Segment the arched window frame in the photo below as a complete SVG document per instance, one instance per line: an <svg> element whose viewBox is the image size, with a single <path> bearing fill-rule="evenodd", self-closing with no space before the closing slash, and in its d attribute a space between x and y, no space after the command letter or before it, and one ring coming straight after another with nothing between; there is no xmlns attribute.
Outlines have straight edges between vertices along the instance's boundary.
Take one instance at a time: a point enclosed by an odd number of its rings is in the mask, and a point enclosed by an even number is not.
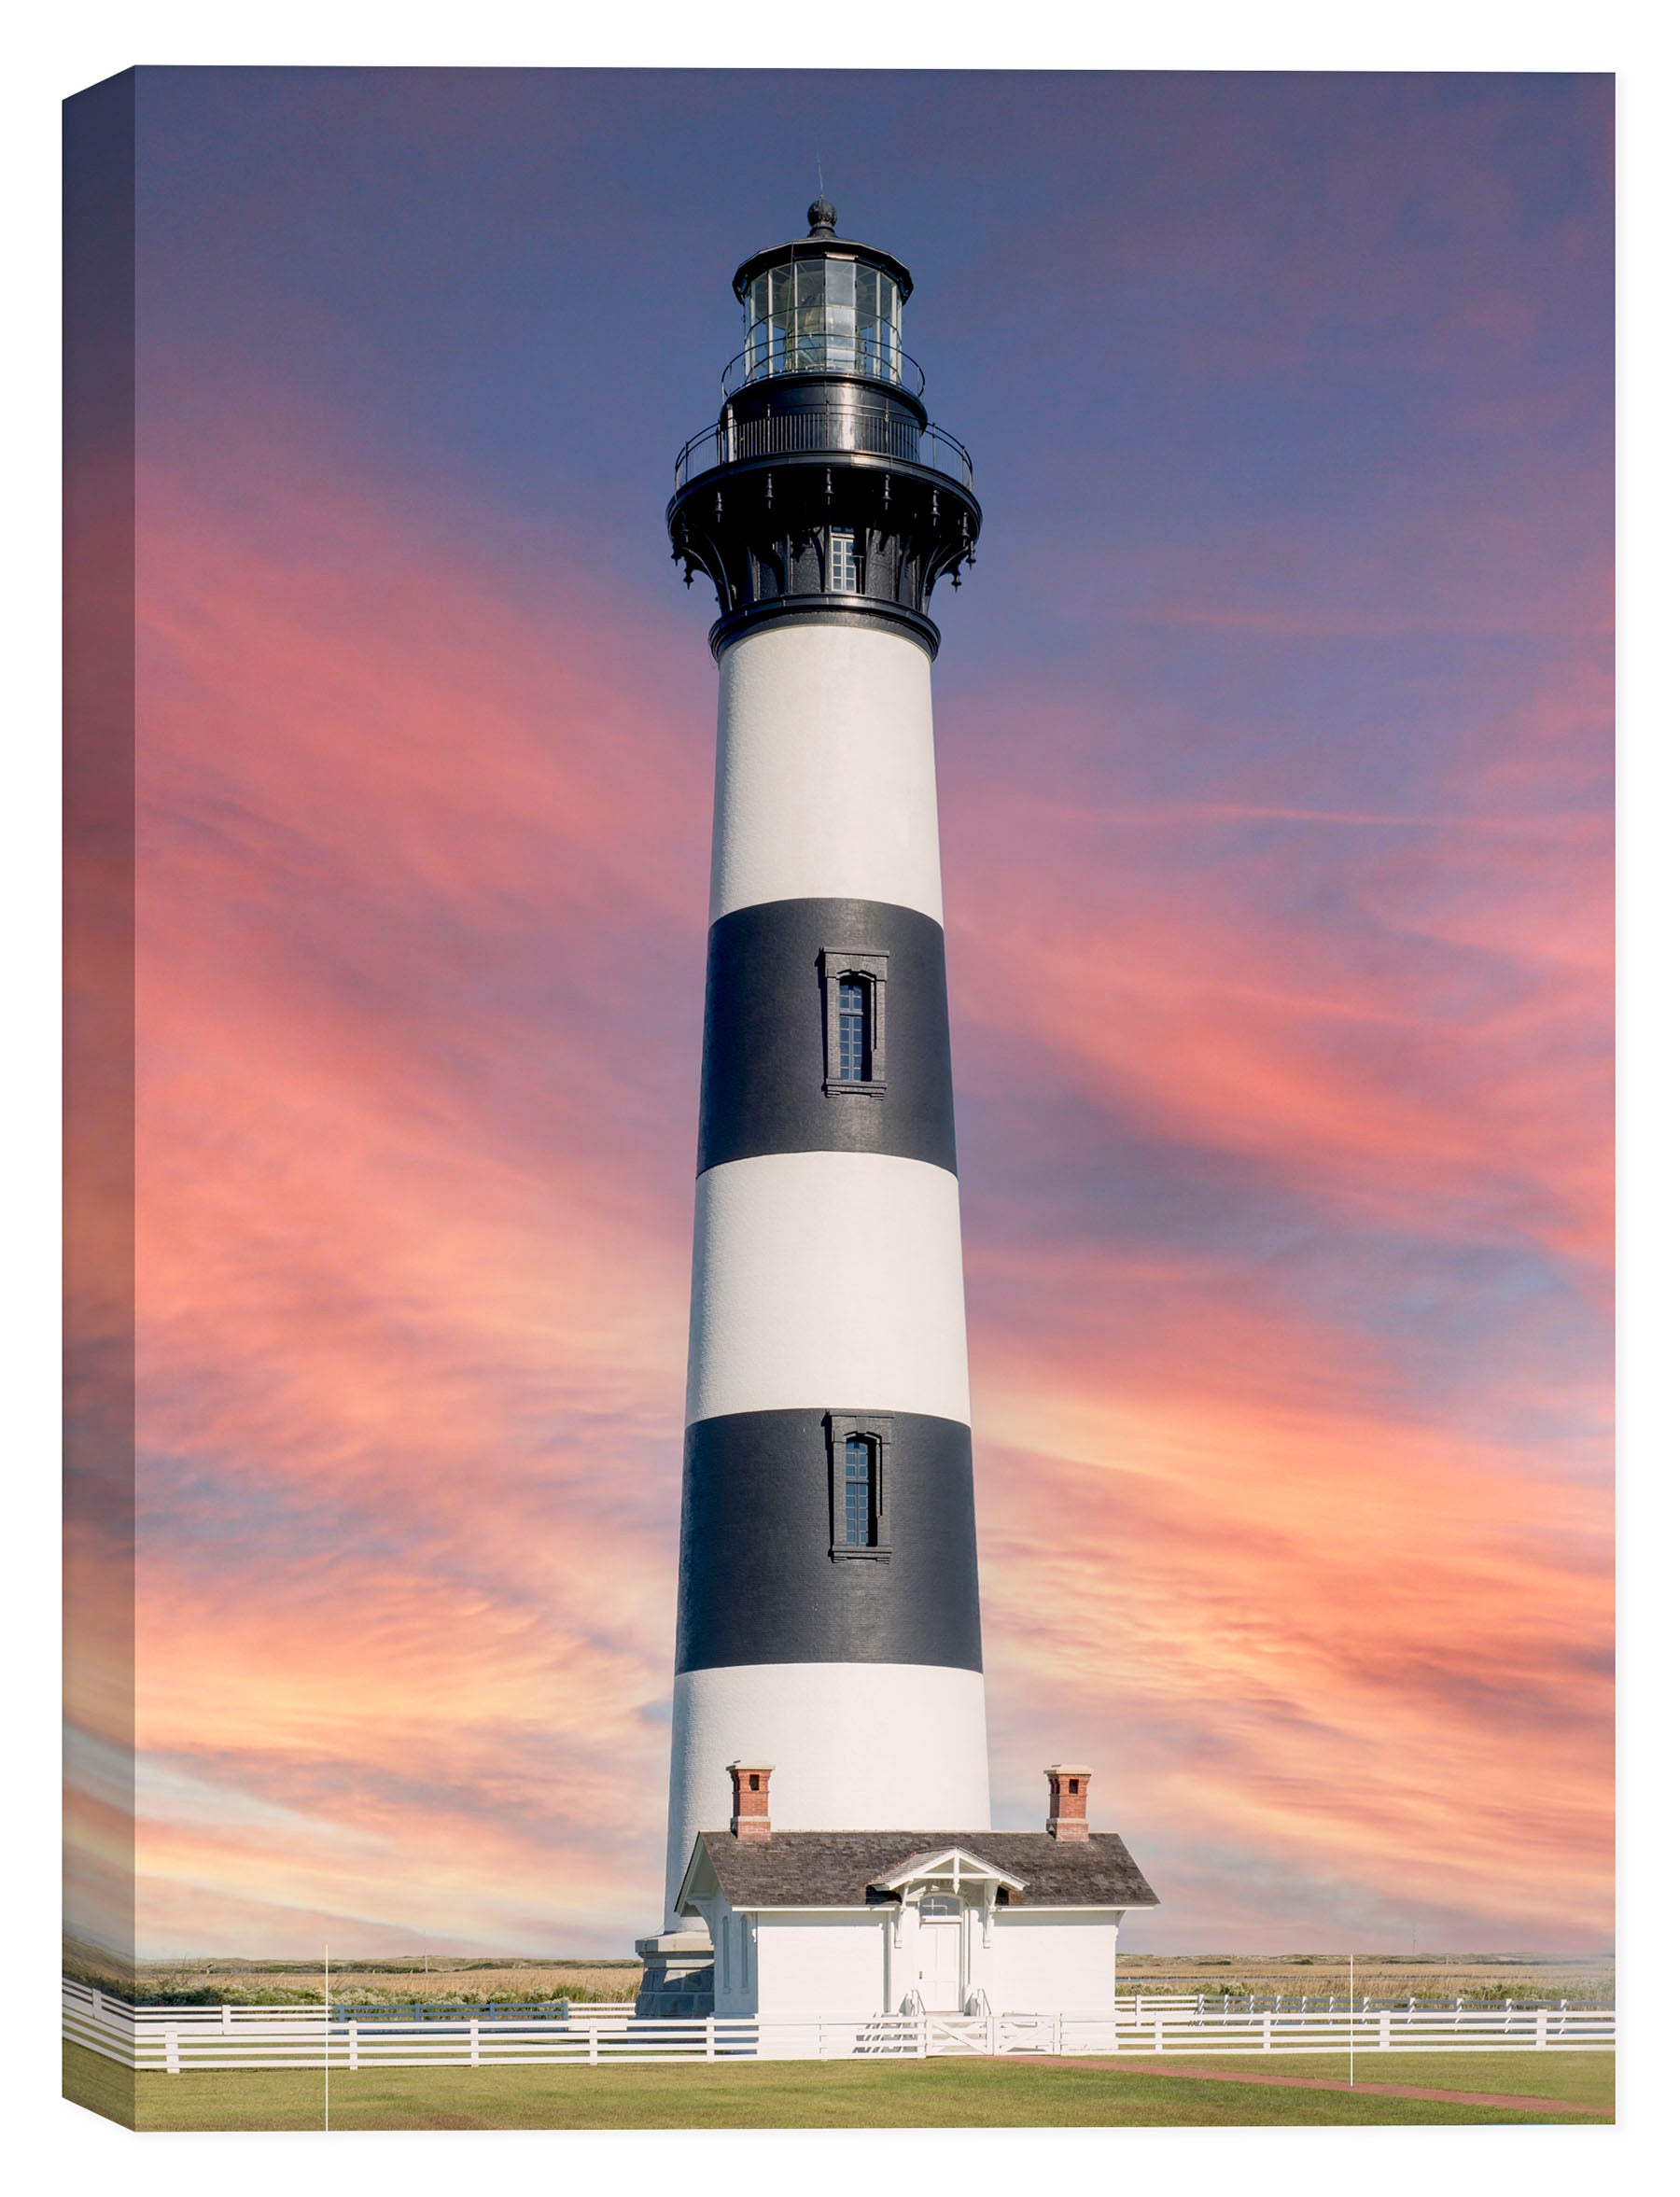
<svg viewBox="0 0 1680 2197"><path fill-rule="evenodd" d="M892 1416L851 1411L830 1411L826 1416L829 1456L831 1556L834 1560L852 1559L885 1561L890 1555L889 1500L890 1482L889 1460L892 1433ZM846 1541L845 1495L847 1442L853 1437L870 1442L872 1454L872 1504L875 1538L869 1546L851 1545Z"/></svg>
<svg viewBox="0 0 1680 2197"><path fill-rule="evenodd" d="M825 1016L824 1094L855 1093L881 1097L886 1091L886 990L889 956L824 948L819 957ZM848 978L861 981L864 987L866 1017L865 1059L869 1073L861 1080L844 1077L838 1072L841 1060L840 1029L840 994L842 983Z"/></svg>

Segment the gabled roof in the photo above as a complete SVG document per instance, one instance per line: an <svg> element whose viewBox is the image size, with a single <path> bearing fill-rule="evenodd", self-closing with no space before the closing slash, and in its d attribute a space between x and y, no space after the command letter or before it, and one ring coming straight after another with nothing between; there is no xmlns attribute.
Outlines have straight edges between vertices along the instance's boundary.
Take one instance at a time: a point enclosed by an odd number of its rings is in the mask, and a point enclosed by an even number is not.
<svg viewBox="0 0 1680 2197"><path fill-rule="evenodd" d="M933 1876L950 1876L966 1881L981 1879L1024 1893L1025 1881L992 1863L985 1861L964 1847L955 1845L931 1849L912 1855L873 1880L875 1889L901 1893L907 1884Z"/></svg>
<svg viewBox="0 0 1680 2197"><path fill-rule="evenodd" d="M1006 1908L1128 1908L1155 1906L1159 1902L1117 1834L1094 1832L1084 1841L1053 1839L1043 1832L939 1831L777 1831L765 1840L742 1840L724 1830L699 1833L679 1896L679 1909L692 1913L696 1877L713 1877L723 1896L735 1910L897 1907L900 1897L885 1882L900 1878L909 1865L958 1849L1002 1875Z"/></svg>

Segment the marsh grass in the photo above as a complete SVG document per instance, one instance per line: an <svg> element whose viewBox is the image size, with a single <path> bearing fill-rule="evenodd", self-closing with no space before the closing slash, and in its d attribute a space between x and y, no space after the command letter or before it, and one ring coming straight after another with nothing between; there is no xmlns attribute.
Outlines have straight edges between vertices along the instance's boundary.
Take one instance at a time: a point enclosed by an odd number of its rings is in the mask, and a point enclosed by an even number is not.
<svg viewBox="0 0 1680 2197"><path fill-rule="evenodd" d="M578 2003L596 2004L634 1998L641 1969L637 1960L484 1958L432 1955L333 1963L334 2000L378 2006ZM1564 1960L1537 1956L1356 1955L1354 1993L1374 1999L1463 2000L1467 2006L1534 2003L1614 2006L1614 1960ZM127 1966L90 1945L66 1938L63 1973L130 2002L155 2005L320 2005L321 1987L318 1963L245 1959L161 1962ZM1118 1962L1118 1987L1146 1996L1193 1991L1246 2004L1247 1999L1346 1997L1346 1955L1134 1955Z"/></svg>
<svg viewBox="0 0 1680 2197"><path fill-rule="evenodd" d="M639 1961L491 1959L432 1956L401 1959L331 1962L332 1997L337 2004L456 2006L494 2004L607 2003L634 1998L642 1968ZM63 1972L74 1980L96 1986L114 1998L148 2006L235 2005L321 2005L322 1988L320 1962L224 1959L147 1963L129 1966L81 1941L65 1938Z"/></svg>
<svg viewBox="0 0 1680 2197"><path fill-rule="evenodd" d="M1502 2005L1507 1997L1519 2003L1556 2005L1564 1996L1577 2007L1615 2005L1615 1966L1611 1956L1572 1961L1543 1956L1355 1954L1354 1994L1379 2000L1464 2000L1466 2006ZM1190 1992L1239 2001L1271 1998L1281 1991L1285 1999L1347 1999L1348 1955L1131 1956L1117 1963L1117 1989L1144 1995Z"/></svg>

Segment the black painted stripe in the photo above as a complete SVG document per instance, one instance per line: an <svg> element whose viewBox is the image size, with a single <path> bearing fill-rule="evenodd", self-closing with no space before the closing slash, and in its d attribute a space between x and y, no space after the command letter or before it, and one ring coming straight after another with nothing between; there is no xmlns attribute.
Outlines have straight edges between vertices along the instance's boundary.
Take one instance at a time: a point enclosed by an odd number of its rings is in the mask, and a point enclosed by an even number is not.
<svg viewBox="0 0 1680 2197"><path fill-rule="evenodd" d="M691 1425L686 1434L676 1669L679 1672L717 1666L795 1662L905 1663L982 1669L970 1429L951 1420L895 1411L887 1462L889 1553L885 1560L832 1557L829 1443L822 1410L781 1410L724 1415ZM863 1399L835 1398L835 1410L859 1410Z"/></svg>
<svg viewBox="0 0 1680 2197"><path fill-rule="evenodd" d="M712 924L708 945L698 1169L764 1154L819 1151L871 1152L922 1160L957 1171L943 928L927 915L904 907L864 900L805 899L763 903L731 912ZM887 956L885 1088L879 1095L824 1091L825 1010L819 958L826 949Z"/></svg>

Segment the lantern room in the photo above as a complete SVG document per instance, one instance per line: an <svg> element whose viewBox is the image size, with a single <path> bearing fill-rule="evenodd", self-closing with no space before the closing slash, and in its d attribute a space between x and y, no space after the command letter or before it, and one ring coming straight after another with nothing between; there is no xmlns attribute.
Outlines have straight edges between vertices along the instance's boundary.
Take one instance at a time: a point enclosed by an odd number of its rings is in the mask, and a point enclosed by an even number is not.
<svg viewBox="0 0 1680 2197"><path fill-rule="evenodd" d="M745 338L735 386L787 373L847 374L901 385L907 376L902 343L902 309L912 286L906 269L889 256L834 236L834 208L823 199L810 208L811 235L751 258L736 273L735 287L744 310Z"/></svg>

